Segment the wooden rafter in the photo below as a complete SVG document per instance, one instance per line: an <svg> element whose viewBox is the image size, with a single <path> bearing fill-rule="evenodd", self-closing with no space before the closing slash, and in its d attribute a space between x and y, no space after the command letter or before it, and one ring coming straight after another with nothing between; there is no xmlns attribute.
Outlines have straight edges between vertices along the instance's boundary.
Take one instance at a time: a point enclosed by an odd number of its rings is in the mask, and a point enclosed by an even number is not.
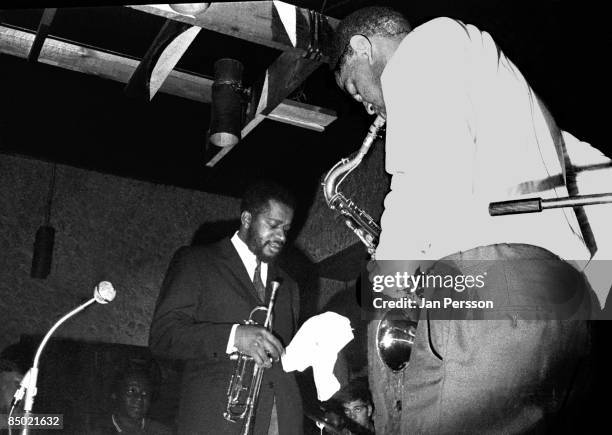
<svg viewBox="0 0 612 435"><path fill-rule="evenodd" d="M137 59L106 52L102 50L84 46L71 42L49 37L44 42L38 58L39 62L124 83L128 83L139 63ZM271 119L323 132L324 128L336 119L335 113L327 109L309 105L300 104L290 100L284 100L278 107L266 116ZM160 91L169 94L205 103L210 103L211 97L212 80L193 74L172 70L165 81L161 84ZM0 25L0 53L11 55L26 59L35 39L35 33Z"/></svg>
<svg viewBox="0 0 612 435"><path fill-rule="evenodd" d="M182 22L283 51L288 50L297 50L305 53L310 47L312 40L312 27L311 12L310 10L279 1L247 1L243 2L213 2L208 9L197 17L176 12L166 4L128 6L130 8ZM322 54L322 61L327 62L330 49L330 43L333 31L338 26L338 19L322 15L319 30L319 44Z"/></svg>

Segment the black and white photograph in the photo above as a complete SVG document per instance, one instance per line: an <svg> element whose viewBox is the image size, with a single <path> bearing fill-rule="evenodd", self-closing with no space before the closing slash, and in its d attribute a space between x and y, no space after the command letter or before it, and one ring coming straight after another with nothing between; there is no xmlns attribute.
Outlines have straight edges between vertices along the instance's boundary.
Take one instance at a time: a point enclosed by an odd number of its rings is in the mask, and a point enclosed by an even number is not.
<svg viewBox="0 0 612 435"><path fill-rule="evenodd" d="M0 5L0 434L295 435L531 434L609 433L611 429L608 398L612 392L612 296L612 145L610 126L612 32L604 2L557 0L273 0L167 4L24 0Z"/></svg>

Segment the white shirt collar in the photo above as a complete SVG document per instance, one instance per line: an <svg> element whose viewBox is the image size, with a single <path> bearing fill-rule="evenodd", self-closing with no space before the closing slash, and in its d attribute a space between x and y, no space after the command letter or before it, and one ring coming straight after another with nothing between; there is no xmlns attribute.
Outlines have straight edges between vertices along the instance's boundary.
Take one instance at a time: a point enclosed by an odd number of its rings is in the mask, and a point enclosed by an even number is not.
<svg viewBox="0 0 612 435"><path fill-rule="evenodd" d="M257 263L257 259L255 255L248 247L244 241L238 236L238 231L232 236L231 241L239 255L246 269L251 280L252 280L256 267ZM268 268L268 263L261 261L261 278L263 283L266 283Z"/></svg>

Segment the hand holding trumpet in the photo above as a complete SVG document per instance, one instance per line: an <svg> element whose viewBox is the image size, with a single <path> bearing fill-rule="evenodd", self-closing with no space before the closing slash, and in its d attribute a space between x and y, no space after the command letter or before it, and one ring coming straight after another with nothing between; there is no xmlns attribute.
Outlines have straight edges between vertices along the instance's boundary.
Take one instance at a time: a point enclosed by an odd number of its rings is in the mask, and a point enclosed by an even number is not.
<svg viewBox="0 0 612 435"><path fill-rule="evenodd" d="M270 368L273 362L278 361L284 352L284 348L278 339L272 333L262 326L256 325L239 325L236 330L235 339L234 343L239 352L243 353L253 358L254 362L261 367Z"/></svg>

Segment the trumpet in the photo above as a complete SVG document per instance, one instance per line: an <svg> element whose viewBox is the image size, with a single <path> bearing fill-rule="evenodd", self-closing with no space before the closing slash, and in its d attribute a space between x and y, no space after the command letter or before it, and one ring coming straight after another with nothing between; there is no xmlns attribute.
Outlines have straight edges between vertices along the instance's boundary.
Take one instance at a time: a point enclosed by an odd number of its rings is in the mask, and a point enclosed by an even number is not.
<svg viewBox="0 0 612 435"><path fill-rule="evenodd" d="M240 352L235 352L230 355L230 359L235 361L234 370L229 383L227 393L227 400L226 409L223 415L226 420L235 423L241 420L243 424L240 434L245 435L252 434L254 428L256 411L264 372L264 368L257 365L251 356L245 354ZM268 331L272 331L273 315L273 311L277 290L280 285L280 281L272 281L272 289L268 307L262 306L257 306L250 312L249 319L243 323L247 325L255 325L256 323L253 319L253 315L258 311L266 311L266 317L263 325Z"/></svg>

